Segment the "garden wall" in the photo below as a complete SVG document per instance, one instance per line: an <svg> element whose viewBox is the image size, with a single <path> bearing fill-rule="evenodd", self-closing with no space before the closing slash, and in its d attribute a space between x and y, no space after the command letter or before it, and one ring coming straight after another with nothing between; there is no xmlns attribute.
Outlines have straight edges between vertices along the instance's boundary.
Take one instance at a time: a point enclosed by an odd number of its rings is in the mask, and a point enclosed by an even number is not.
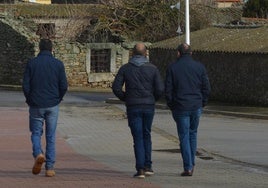
<svg viewBox="0 0 268 188"><path fill-rule="evenodd" d="M193 58L202 62L206 66L212 89L210 100L225 102L242 105L253 105L268 106L268 53L247 53L215 52L194 51L193 54ZM150 60L158 66L164 78L167 65L171 62L176 60L176 50L155 48L156 49L150 49Z"/></svg>

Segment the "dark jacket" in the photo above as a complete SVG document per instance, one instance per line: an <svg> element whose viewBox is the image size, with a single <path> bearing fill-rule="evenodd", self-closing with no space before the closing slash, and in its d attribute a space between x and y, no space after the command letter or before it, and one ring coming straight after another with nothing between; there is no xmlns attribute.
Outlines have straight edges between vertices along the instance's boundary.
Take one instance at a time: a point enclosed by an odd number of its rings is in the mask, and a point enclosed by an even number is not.
<svg viewBox="0 0 268 188"><path fill-rule="evenodd" d="M114 93L120 100L125 101L126 107L131 107L140 106L138 107L155 106L155 101L159 99L163 95L164 89L164 84L162 80L159 72L157 68L152 64L148 62L148 59L143 56L137 55L130 59L129 63L122 66L119 70L114 80L112 88ZM125 85L125 92L123 88L124 83Z"/></svg>
<svg viewBox="0 0 268 188"><path fill-rule="evenodd" d="M181 57L175 62L171 64L168 68L166 73L165 88L165 92L167 104L171 110L175 110L173 109L185 111L192 110L196 110L201 107L203 107L207 104L210 91L210 85L208 77L204 65L192 59L191 55L187 54Z"/></svg>
<svg viewBox="0 0 268 188"><path fill-rule="evenodd" d="M65 74L64 64L60 61L53 57L52 53L49 51L41 51L38 56L30 60L27 64L25 69L23 81L23 91L26 98L26 102L29 106L34 107L44 108L51 107L58 105L61 101L66 92L68 87L67 85L66 72Z"/></svg>

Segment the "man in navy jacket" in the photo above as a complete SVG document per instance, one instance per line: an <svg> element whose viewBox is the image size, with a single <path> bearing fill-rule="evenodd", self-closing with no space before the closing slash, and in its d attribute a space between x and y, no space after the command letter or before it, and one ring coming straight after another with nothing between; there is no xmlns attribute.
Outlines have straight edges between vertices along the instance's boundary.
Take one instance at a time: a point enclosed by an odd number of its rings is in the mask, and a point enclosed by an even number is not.
<svg viewBox="0 0 268 188"><path fill-rule="evenodd" d="M152 151L151 132L151 128L153 120L154 114L155 103L162 95L164 91L164 85L157 67L150 63L146 57L146 48L143 43L139 43L135 45L133 52L133 56L128 63L122 66L119 70L115 78L112 88L114 93L120 100L124 101L127 108L128 124L130 128L132 135L134 143L134 150L136 161L136 168L137 172L133 177L140 178L145 178L145 175L153 175L151 155ZM123 89L125 84L125 90Z"/></svg>
<svg viewBox="0 0 268 188"><path fill-rule="evenodd" d="M195 156L197 145L197 131L199 123L199 119L202 112L202 108L207 104L210 91L210 85L208 77L206 71L205 67L200 63L194 60L191 56L192 53L189 45L185 44L181 44L178 48L178 60L169 66L166 73L165 87L165 91L166 99L168 107L172 110L172 114L175 121L177 125L177 129L180 142L181 153L183 160L184 171L181 174L181 176L192 176L195 163Z"/></svg>
<svg viewBox="0 0 268 188"><path fill-rule="evenodd" d="M32 174L39 174L43 163L46 162L45 166L46 170L46 176L51 177L55 175L54 167L55 159L55 135L57 124L59 108L59 104L62 100L68 88L64 64L52 56L52 42L47 39L41 39L39 45L40 53L34 58L29 61L25 69L23 81L23 90L26 100L26 102L29 106L29 112L30 116L29 123L31 134L33 156L35 159L34 165L32 169ZM41 139L43 132L43 125L45 121L46 147L45 156L41 144Z"/></svg>

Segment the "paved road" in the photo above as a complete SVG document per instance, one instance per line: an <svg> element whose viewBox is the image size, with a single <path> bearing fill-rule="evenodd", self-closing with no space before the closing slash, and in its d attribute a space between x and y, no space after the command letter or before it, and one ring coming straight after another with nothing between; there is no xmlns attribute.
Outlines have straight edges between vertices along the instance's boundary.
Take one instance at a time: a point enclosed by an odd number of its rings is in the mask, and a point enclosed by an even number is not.
<svg viewBox="0 0 268 188"><path fill-rule="evenodd" d="M153 137L153 155L155 176L145 179L148 183L160 185L160 187L246 187L268 187L267 153L267 135L268 129L267 124L267 120L256 120L224 116L203 114L199 130L199 147L200 155L197 159L197 168L194 176L190 178L182 178L177 175L182 169L182 163L180 155L178 152L178 146L175 125L168 111L164 110L158 109L154 120ZM93 93L89 94L79 93L69 93L62 104L58 129L60 137L64 139L77 153L93 159L115 170L130 176L134 173L134 165L132 142L126 120L123 105L106 104L102 101L107 97L111 97L111 94ZM2 107L15 107L19 106L27 111L22 94L17 92L0 91L0 102Z"/></svg>
<svg viewBox="0 0 268 188"><path fill-rule="evenodd" d="M268 120L260 120L216 115L208 115L206 114L202 116L200 123L198 137L199 135L199 148L203 149L209 152L210 155L217 156L222 156L226 158L233 159L233 161L238 161L258 166L264 167L268 173ZM175 129L172 127L174 123L169 118L165 113L159 113L155 118L155 126L160 129L165 131L174 136L177 136Z"/></svg>

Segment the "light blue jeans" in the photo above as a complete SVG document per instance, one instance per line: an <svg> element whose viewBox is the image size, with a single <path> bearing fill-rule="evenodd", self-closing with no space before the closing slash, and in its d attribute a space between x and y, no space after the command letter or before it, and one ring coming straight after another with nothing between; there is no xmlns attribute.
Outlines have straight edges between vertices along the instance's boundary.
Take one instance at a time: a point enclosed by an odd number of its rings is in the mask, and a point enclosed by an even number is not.
<svg viewBox="0 0 268 188"><path fill-rule="evenodd" d="M141 169L147 168L151 168L152 166L152 161L151 157L152 153L151 129L154 115L154 107L146 109L140 108L135 108L127 109L128 124L130 128L132 134L134 145L134 152L136 161L136 165L135 166L137 171Z"/></svg>
<svg viewBox="0 0 268 188"><path fill-rule="evenodd" d="M30 123L31 139L32 143L33 157L36 158L39 154L43 153L42 145L41 142L41 138L43 134L43 127L45 121L45 125L46 147L46 154L45 152L46 160L46 164L45 166L47 170L49 169L53 169L55 161L55 151L56 131L57 123L59 110L59 106L57 104L57 106L46 108L40 108L30 107L29 111L30 117Z"/></svg>
<svg viewBox="0 0 268 188"><path fill-rule="evenodd" d="M189 171L193 169L193 167L195 164L195 157L197 146L197 131L199 123L199 120L202 112L202 108L197 109L199 110L187 111L183 111L173 110L172 113L174 119L177 125L177 130L179 138L180 144L181 153L183 160L184 171Z"/></svg>

